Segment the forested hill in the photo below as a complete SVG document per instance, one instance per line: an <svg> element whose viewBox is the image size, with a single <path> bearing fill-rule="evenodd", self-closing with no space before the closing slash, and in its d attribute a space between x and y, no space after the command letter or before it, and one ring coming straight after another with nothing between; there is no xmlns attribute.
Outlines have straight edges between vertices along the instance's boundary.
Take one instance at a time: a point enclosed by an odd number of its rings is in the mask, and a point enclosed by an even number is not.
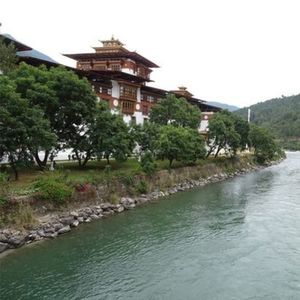
<svg viewBox="0 0 300 300"><path fill-rule="evenodd" d="M251 122L256 124L267 128L278 137L285 140L288 139L300 138L300 94L294 96L284 97L273 99L250 106L251 110ZM244 108L233 112L247 118L247 114L248 108Z"/></svg>
<svg viewBox="0 0 300 300"><path fill-rule="evenodd" d="M214 101L208 101L207 103L211 105L219 107L223 109L227 109L227 110L232 112L237 110L240 108L236 106L223 103Z"/></svg>

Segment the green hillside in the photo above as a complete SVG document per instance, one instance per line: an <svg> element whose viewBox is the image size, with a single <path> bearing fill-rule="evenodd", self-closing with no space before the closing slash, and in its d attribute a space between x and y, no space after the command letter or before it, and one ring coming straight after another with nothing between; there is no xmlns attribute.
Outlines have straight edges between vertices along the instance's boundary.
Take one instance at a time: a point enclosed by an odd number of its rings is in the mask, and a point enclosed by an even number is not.
<svg viewBox="0 0 300 300"><path fill-rule="evenodd" d="M286 142L300 140L300 94L294 96L284 97L273 99L250 106L251 110L251 122L256 124L267 128L275 135L280 139ZM247 118L248 107L236 111L235 113Z"/></svg>

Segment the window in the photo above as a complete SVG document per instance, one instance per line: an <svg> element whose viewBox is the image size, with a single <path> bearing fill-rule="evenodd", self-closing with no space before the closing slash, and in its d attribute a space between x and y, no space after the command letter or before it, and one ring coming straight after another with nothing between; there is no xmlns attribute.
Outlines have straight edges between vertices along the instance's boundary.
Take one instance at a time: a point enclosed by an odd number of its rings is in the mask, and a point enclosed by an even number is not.
<svg viewBox="0 0 300 300"><path fill-rule="evenodd" d="M120 88L120 96L127 97L127 98L136 99L137 93L137 89L134 87L129 86L125 85L122 85Z"/></svg>
<svg viewBox="0 0 300 300"><path fill-rule="evenodd" d="M147 101L152 102L154 101L154 97L149 95L147 97Z"/></svg>
<svg viewBox="0 0 300 300"><path fill-rule="evenodd" d="M99 71L103 70L106 70L106 65L94 65L94 69L97 70L101 70Z"/></svg>
<svg viewBox="0 0 300 300"><path fill-rule="evenodd" d="M122 67L118 64L112 64L111 66L111 70L115 71L119 71L121 68Z"/></svg>
<svg viewBox="0 0 300 300"><path fill-rule="evenodd" d="M104 86L99 86L98 88L98 92L102 94L104 94L111 95L112 93L112 89L110 88L104 87L106 86L102 87Z"/></svg>
<svg viewBox="0 0 300 300"><path fill-rule="evenodd" d="M149 111L149 107L147 105L143 105L142 108L142 114L144 115L148 115Z"/></svg>

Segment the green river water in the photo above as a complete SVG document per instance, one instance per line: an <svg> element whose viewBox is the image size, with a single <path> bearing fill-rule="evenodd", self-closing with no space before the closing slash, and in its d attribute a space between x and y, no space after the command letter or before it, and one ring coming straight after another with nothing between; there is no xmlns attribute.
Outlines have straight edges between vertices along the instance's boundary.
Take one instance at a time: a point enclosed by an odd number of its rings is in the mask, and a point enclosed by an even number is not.
<svg viewBox="0 0 300 300"><path fill-rule="evenodd" d="M300 153L289 153L287 159L279 165L221 182L174 195L110 218L84 225L68 234L58 238L22 248L0 259L0 299L166 299L300 299Z"/></svg>

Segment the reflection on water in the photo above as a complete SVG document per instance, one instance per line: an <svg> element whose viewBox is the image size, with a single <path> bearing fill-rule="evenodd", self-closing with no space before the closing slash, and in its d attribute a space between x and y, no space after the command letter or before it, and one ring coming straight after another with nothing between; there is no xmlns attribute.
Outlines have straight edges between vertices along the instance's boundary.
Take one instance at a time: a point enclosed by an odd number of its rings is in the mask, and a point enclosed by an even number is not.
<svg viewBox="0 0 300 300"><path fill-rule="evenodd" d="M86 225L63 237L21 249L0 260L0 299L273 299L300 299L300 153L288 153L288 159L279 165L234 179L175 195L129 212L104 220Z"/></svg>

